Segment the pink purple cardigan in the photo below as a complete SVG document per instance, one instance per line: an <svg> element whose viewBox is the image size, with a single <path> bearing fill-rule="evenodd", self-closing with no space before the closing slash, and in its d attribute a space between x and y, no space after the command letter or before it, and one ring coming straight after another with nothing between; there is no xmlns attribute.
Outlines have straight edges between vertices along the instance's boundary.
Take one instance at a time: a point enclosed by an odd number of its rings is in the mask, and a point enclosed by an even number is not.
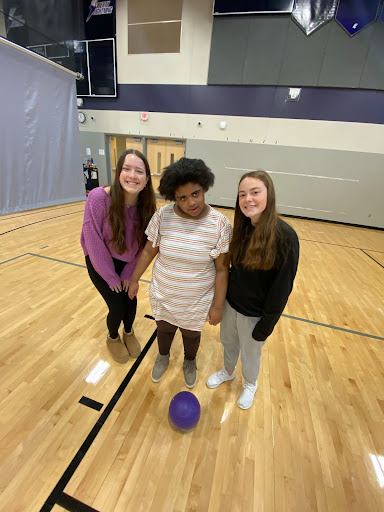
<svg viewBox="0 0 384 512"><path fill-rule="evenodd" d="M130 280L140 254L138 241L134 238L134 227L136 220L137 211L136 206L125 206L125 213L126 237L126 251L122 254L117 253L111 242L112 236L112 230L109 219L109 211L111 204L111 199L103 187L99 187L92 190L87 197L85 208L83 226L81 236L81 243L85 256L89 256L92 264L96 271L108 284L112 288L118 284L121 280ZM127 262L120 276L115 271L114 265L112 257Z"/></svg>

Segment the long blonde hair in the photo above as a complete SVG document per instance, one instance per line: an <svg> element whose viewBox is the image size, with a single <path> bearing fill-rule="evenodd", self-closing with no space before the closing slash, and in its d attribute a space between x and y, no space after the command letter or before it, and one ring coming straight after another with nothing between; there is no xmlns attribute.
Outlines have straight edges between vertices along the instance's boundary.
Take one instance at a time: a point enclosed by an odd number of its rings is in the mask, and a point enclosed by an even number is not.
<svg viewBox="0 0 384 512"><path fill-rule="evenodd" d="M256 226L252 225L251 220L242 213L239 204L239 196L237 196L235 209L233 237L231 242L227 259L227 263L237 266L242 265L248 270L269 270L276 266L280 263L277 248L278 240L283 242L278 223L278 217L276 209L276 197L273 182L268 173L262 170L248 172L243 175L239 182L239 187L244 178L253 178L258 179L263 182L267 190L267 204ZM286 255L288 249L283 246L283 255Z"/></svg>

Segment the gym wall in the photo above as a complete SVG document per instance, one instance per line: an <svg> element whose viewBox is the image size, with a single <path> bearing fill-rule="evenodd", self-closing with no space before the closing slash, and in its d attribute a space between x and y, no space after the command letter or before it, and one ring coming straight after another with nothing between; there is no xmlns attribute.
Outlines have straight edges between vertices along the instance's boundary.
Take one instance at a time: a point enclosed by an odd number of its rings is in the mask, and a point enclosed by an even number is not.
<svg viewBox="0 0 384 512"><path fill-rule="evenodd" d="M80 128L81 132L177 138L186 140L186 156L205 158L216 174L216 184L209 198L212 204L233 206L238 177L243 170L262 168L271 173L279 192L278 200L281 213L384 228L383 181L384 165L384 92L373 90L303 87L298 102L288 101L289 86L257 86L207 85L212 24L211 2L207 0L183 0L181 54L165 54L127 55L127 0L117 0L117 38L118 98L85 98L84 105L88 120ZM149 120L144 122L140 120L140 111L149 111ZM225 129L219 129L220 120L227 123Z"/></svg>

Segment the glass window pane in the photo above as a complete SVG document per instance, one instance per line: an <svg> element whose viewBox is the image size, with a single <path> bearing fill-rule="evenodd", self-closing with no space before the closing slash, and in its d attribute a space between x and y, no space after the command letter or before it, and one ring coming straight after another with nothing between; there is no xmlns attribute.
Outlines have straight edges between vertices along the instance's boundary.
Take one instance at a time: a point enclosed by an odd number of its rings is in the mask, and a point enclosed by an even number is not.
<svg viewBox="0 0 384 512"><path fill-rule="evenodd" d="M134 54L161 53L180 53L180 44L181 22L166 22L164 23L155 23L139 25L130 25L128 28L128 54Z"/></svg>
<svg viewBox="0 0 384 512"><path fill-rule="evenodd" d="M136 23L140 23L175 20L181 20L182 8L182 0L145 0L147 1L139 0L129 0L128 5L128 24Z"/></svg>
<svg viewBox="0 0 384 512"><path fill-rule="evenodd" d="M105 41L88 41L89 64L90 74L91 95L108 95L115 96L115 91L114 60L113 53L113 40L107 40Z"/></svg>

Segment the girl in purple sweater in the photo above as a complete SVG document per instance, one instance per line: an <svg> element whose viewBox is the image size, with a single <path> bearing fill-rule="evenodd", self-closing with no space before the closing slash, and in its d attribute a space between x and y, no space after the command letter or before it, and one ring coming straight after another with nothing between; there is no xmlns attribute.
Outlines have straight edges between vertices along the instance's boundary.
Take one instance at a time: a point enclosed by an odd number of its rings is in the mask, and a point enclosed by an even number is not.
<svg viewBox="0 0 384 512"><path fill-rule="evenodd" d="M156 209L156 204L148 160L138 151L131 149L123 152L118 161L114 181L111 187L99 187L91 191L86 201L81 239L81 244L83 249L90 278L108 306L107 324L108 330L107 347L116 362L125 363L130 357L138 357L141 351L140 345L134 334L132 327L136 312L137 302L135 297L132 301L128 295L129 282L140 254L147 240L144 232L148 223ZM122 340L118 331L122 321L124 326Z"/></svg>

